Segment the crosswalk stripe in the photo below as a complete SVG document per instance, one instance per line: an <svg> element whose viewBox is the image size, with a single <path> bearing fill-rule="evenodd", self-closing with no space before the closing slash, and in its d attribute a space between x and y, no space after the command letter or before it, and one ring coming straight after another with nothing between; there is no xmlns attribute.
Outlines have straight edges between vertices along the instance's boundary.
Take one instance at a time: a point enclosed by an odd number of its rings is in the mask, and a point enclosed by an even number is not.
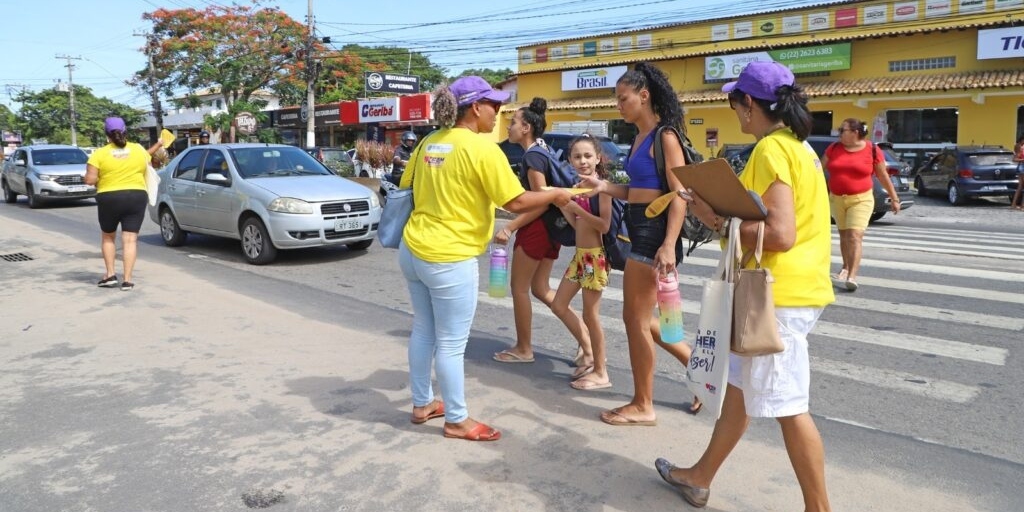
<svg viewBox="0 0 1024 512"><path fill-rule="evenodd" d="M969 236L958 236L952 237L946 234L927 234L894 232L886 231L868 230L865 234L865 240L872 240L876 239L910 241L917 243L948 243L952 241L967 244L971 247L991 247L1001 249L1018 248L1024 241L1024 235L1013 239L1008 238L995 240L991 239L974 238ZM833 233L833 239L838 239L838 233Z"/></svg>
<svg viewBox="0 0 1024 512"><path fill-rule="evenodd" d="M891 348L995 365L1003 366L1009 353L1006 349L935 338L919 335L880 331L853 325L841 324L819 320L811 335L816 335L860 343L864 343ZM701 309L700 301L683 300L683 312L699 316ZM607 287L601 297L618 301L622 301L622 290L614 287ZM552 286L557 288L557 282L553 282Z"/></svg>
<svg viewBox="0 0 1024 512"><path fill-rule="evenodd" d="M918 395L928 398L949 401L959 403L967 403L975 399L980 393L980 388L938 379L931 379L909 373L886 369L868 367L845 362L838 362L818 357L810 356L810 366L813 371L841 378L853 380L875 386Z"/></svg>
<svg viewBox="0 0 1024 512"><path fill-rule="evenodd" d="M1008 282L1024 282L1024 274L980 269L973 269L905 262L861 259L861 268L870 267L954 276L987 279ZM690 264L701 266L717 267L718 259L705 258L692 256L684 259L683 265ZM832 262L842 264L841 256L832 256Z"/></svg>
<svg viewBox="0 0 1024 512"><path fill-rule="evenodd" d="M903 250L908 250L931 253L982 257L1009 260L1024 260L1024 254L1009 254L1000 251L1010 251L1010 249L976 251L974 250L940 247L933 245L919 245L910 241L902 241L897 244L889 244L865 240L861 243L863 247L870 247ZM840 242L835 238L833 245L838 246ZM951 247L958 244L946 244Z"/></svg>
<svg viewBox="0 0 1024 512"><path fill-rule="evenodd" d="M1024 239L1024 235L1017 233L980 231L952 229L904 227L900 226L884 226L886 227L870 228L867 232L868 234L879 232L891 233L889 232L904 233L909 235L924 234L929 234L946 239L958 239L965 236L972 237L981 237L987 240L993 240L1020 241Z"/></svg>

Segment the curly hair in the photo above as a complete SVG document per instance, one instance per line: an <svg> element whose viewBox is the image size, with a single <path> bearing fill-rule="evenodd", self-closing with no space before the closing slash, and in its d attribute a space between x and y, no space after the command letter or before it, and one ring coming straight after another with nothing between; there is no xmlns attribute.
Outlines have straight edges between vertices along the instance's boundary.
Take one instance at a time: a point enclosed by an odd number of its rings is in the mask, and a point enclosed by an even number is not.
<svg viewBox="0 0 1024 512"><path fill-rule="evenodd" d="M628 85L638 92L643 89L647 89L650 95L652 108L657 117L659 126L671 126L685 132L682 107L677 96L666 75L658 68L646 62L640 62L631 70L618 79L617 84Z"/></svg>
<svg viewBox="0 0 1024 512"><path fill-rule="evenodd" d="M568 145L568 155L570 159L574 147L579 143L590 143L595 153L601 157L595 168L595 175L601 179L607 179L609 174L606 163L611 157L603 152L600 142L587 132L572 139Z"/></svg>
<svg viewBox="0 0 1024 512"><path fill-rule="evenodd" d="M448 83L440 83L433 92L434 98L432 106L435 118L442 127L451 128L457 120L465 112L459 112L456 99L454 95L448 87Z"/></svg>

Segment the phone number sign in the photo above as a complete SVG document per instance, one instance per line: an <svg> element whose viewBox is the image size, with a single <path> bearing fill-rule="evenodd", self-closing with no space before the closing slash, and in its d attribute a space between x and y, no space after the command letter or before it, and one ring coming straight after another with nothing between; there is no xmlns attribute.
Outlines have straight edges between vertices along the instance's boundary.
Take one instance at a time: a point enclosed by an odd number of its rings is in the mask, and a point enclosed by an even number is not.
<svg viewBox="0 0 1024 512"><path fill-rule="evenodd" d="M782 63L788 67L795 73L809 73L851 69L851 43L841 43L839 44L794 48L709 57L705 58L705 79L711 80L730 79L736 78L749 62L760 61L774 61Z"/></svg>

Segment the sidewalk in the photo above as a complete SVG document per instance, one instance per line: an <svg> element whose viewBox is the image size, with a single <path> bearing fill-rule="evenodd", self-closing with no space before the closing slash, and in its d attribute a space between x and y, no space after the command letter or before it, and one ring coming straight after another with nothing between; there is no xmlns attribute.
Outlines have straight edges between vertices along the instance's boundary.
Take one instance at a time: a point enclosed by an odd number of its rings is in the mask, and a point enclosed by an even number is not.
<svg viewBox="0 0 1024 512"><path fill-rule="evenodd" d="M0 255L25 253L32 261L0 262L0 365L0 502L7 511L93 510L234 511L270 504L273 511L456 511L473 509L511 511L637 511L692 510L656 473L652 462L661 455L681 465L697 460L710 435L713 420L705 415L690 417L674 405L659 404L659 427L607 427L596 418L601 409L623 404L632 390L629 374L615 373L611 392L579 393L568 388L561 356L540 353L533 365L499 365L489 360L495 340L473 337L467 357L467 395L472 415L503 430L504 439L490 444L441 438L442 419L412 426L406 367L407 316L381 332L362 332L315 320L236 293L142 257L132 293L95 287L102 270L98 242L92 245L4 218L0 225ZM801 510L801 497L779 434L770 443L742 440L715 483L707 511ZM901 476L859 467L845 467L826 459L834 510L919 510L932 512L977 510L969 497L907 483ZM927 479L926 467L913 480ZM679 397L660 397L677 404Z"/></svg>

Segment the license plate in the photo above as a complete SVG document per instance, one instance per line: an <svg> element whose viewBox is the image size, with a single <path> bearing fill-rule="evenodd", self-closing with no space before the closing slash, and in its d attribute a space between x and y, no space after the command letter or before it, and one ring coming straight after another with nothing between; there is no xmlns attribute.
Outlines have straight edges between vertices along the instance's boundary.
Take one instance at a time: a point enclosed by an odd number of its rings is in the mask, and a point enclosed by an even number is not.
<svg viewBox="0 0 1024 512"><path fill-rule="evenodd" d="M89 191L90 187L86 185L72 185L67 187L67 191L70 193L86 192Z"/></svg>
<svg viewBox="0 0 1024 512"><path fill-rule="evenodd" d="M362 223L360 220L346 219L340 219L335 221L335 231L345 231L354 230L362 228Z"/></svg>

